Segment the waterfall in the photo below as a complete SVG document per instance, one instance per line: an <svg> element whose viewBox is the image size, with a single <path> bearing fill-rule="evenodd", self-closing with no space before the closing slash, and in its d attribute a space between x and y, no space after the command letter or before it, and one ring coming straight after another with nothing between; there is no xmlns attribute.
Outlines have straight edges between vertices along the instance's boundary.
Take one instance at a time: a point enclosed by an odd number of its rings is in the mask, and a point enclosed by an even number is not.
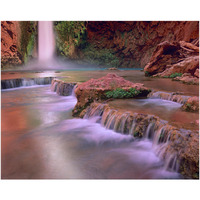
<svg viewBox="0 0 200 200"><path fill-rule="evenodd" d="M108 129L114 130L114 131L119 133L132 135L136 139L147 139L152 141L152 147L155 151L158 156L164 160L166 169L174 171L179 171L179 166L183 149L175 148L174 150L173 146L177 143L184 143L189 137L192 131L182 129L178 129L168 124L168 122L159 118L155 116L146 114L130 113L127 112L123 113L117 110L111 108L106 104L97 103L93 103L86 109L86 113L83 119L91 119L99 117L97 122L101 123L101 125Z"/></svg>
<svg viewBox="0 0 200 200"><path fill-rule="evenodd" d="M68 83L57 79L53 79L55 80L52 80L51 85L51 91L55 92L59 95L64 96L68 96L70 95L75 96L74 92L76 83Z"/></svg>
<svg viewBox="0 0 200 200"><path fill-rule="evenodd" d="M8 89L13 88L24 87L36 85L44 85L51 84L51 81L55 78L53 77L42 77L38 78L23 78L15 79L1 80L1 89Z"/></svg>
<svg viewBox="0 0 200 200"><path fill-rule="evenodd" d="M39 37L38 41L39 51L39 61L42 62L46 62L52 60L53 58L55 47L55 42L53 28L53 22L51 21L39 21Z"/></svg>
<svg viewBox="0 0 200 200"><path fill-rule="evenodd" d="M150 98L157 98L166 100L173 101L178 103L183 104L190 98L190 96L186 96L174 93L170 93L166 92L156 91L157 92L152 92L147 96Z"/></svg>

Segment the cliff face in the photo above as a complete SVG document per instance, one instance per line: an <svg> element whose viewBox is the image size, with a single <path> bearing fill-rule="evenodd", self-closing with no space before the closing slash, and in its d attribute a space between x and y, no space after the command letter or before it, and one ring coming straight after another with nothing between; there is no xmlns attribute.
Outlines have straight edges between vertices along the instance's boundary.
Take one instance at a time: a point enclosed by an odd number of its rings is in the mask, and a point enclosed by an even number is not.
<svg viewBox="0 0 200 200"><path fill-rule="evenodd" d="M154 21L150 22L143 22L139 21L135 22L113 22L107 21L105 22L88 22L87 27L87 39L88 43L93 45L97 49L112 49L113 51L119 59L119 66L124 67L144 67L149 61L152 54L158 44L164 41L175 42L183 40L187 42L191 42L194 40L199 38L199 24L197 21L179 22L174 21L170 22L158 22Z"/></svg>
<svg viewBox="0 0 200 200"><path fill-rule="evenodd" d="M30 57L33 57L35 53L37 48L36 49L37 44L36 39L37 34L36 29L36 23L34 22L28 22L22 21L24 22L14 21L2 21L1 24L1 67L5 68L9 66L16 66L27 62Z"/></svg>
<svg viewBox="0 0 200 200"><path fill-rule="evenodd" d="M80 22L73 22L69 30L74 30L74 35L69 39L76 42L80 42L80 45L74 44L70 46L70 41L62 41L62 45L67 44L58 51L58 55L63 53L63 56L77 60L82 60L91 63L95 63L112 67L139 67L144 68L147 63L149 62L152 55L158 44L167 41L171 43L180 41L191 42L199 38L199 21L171 21L167 22L147 21L144 22L140 21L91 21L87 22L83 22L80 27ZM1 23L1 62L2 66L12 65L16 65L27 62L28 58L36 57L37 47L37 22L17 22L13 21L7 22L5 21ZM65 29L61 29L65 36ZM61 44L57 44L57 46L61 47Z"/></svg>
<svg viewBox="0 0 200 200"><path fill-rule="evenodd" d="M2 21L1 24L1 66L3 66L9 63L9 65L17 65L22 63L22 56L20 52L19 51L19 42L20 34L21 34L19 22L9 21Z"/></svg>

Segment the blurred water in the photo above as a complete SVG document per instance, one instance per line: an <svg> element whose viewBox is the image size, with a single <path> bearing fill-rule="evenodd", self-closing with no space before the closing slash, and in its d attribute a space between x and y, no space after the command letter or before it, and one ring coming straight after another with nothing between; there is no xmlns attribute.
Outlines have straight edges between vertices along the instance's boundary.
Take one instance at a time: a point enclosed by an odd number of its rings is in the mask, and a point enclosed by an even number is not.
<svg viewBox="0 0 200 200"><path fill-rule="evenodd" d="M61 179L65 178L104 179L137 179L180 178L179 174L164 170L164 164L155 154L152 148L152 144L149 140L138 141L133 139L133 137L116 133L114 131L106 129L96 122L96 119L76 119L71 116L71 112L76 102L75 96L63 97L51 92L49 86L46 87L24 88L2 92L2 173L2 179L32 179L57 178Z"/></svg>

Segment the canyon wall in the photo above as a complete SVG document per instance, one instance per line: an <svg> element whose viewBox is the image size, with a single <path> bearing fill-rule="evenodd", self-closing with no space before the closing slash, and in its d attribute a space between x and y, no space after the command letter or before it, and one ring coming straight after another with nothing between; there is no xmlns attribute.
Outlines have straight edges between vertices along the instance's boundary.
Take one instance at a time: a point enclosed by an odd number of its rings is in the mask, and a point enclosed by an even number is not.
<svg viewBox="0 0 200 200"><path fill-rule="evenodd" d="M112 22L108 21L106 22L88 22L87 27L87 37L88 43L93 45L97 49L112 49L114 53L119 59L118 66L123 67L139 67L143 68L148 63L153 52L158 44L164 41L177 42L182 40L187 42L191 42L194 40L199 38L199 22L195 21L181 22L172 21L166 22L155 22L157 21L147 22L148 21L143 22L139 21L135 22Z"/></svg>
<svg viewBox="0 0 200 200"><path fill-rule="evenodd" d="M20 21L2 21L1 24L1 66L3 69L12 66L18 66L27 62L29 59L37 56L37 24L36 22L24 21L18 22Z"/></svg>
<svg viewBox="0 0 200 200"><path fill-rule="evenodd" d="M164 41L173 42L185 41L186 42L192 42L199 39L199 21L135 21L90 21L88 22L54 22L57 41L57 55L61 55L65 58L76 60L76 61L89 63L112 67L135 67L144 68L149 61L151 56L158 44ZM8 22L3 22L1 22L1 44L2 48L1 53L1 62L2 66L15 65L27 62L28 58L36 57L37 41L37 22L16 22L12 21ZM70 33L73 33L70 37L66 36Z"/></svg>

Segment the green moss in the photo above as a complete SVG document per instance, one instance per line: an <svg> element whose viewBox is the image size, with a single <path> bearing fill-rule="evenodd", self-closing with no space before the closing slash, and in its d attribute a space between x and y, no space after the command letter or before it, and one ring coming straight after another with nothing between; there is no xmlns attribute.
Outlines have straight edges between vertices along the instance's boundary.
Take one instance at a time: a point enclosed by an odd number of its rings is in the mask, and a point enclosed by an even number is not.
<svg viewBox="0 0 200 200"><path fill-rule="evenodd" d="M169 77L171 78L180 77L182 76L182 73L175 73L173 75L172 73Z"/></svg>
<svg viewBox="0 0 200 200"><path fill-rule="evenodd" d="M56 32L57 34L57 45L59 52L61 55L70 56L73 50L74 49L78 47L80 48L84 48L86 40L86 22L82 21L58 21L54 23Z"/></svg>
<svg viewBox="0 0 200 200"><path fill-rule="evenodd" d="M83 52L85 61L86 61L93 64L102 65L106 65L110 67L118 67L120 62L119 63L119 59L116 55L112 49L105 49L107 48L102 49L96 48L96 47L92 45L88 45L82 50Z"/></svg>
<svg viewBox="0 0 200 200"><path fill-rule="evenodd" d="M106 98L129 98L138 96L138 95L142 92L134 88L131 88L127 91L123 89L119 88L118 88L115 90L106 92Z"/></svg>
<svg viewBox="0 0 200 200"><path fill-rule="evenodd" d="M149 72L147 71L145 71L145 76L150 77L151 76Z"/></svg>
<svg viewBox="0 0 200 200"><path fill-rule="evenodd" d="M21 33L20 42L20 49L19 49L21 54L23 58L24 63L25 62L28 60L28 56L32 54L32 51L34 47L35 42L35 38L37 33L34 27L34 23L36 22L28 21L21 21L20 24Z"/></svg>

